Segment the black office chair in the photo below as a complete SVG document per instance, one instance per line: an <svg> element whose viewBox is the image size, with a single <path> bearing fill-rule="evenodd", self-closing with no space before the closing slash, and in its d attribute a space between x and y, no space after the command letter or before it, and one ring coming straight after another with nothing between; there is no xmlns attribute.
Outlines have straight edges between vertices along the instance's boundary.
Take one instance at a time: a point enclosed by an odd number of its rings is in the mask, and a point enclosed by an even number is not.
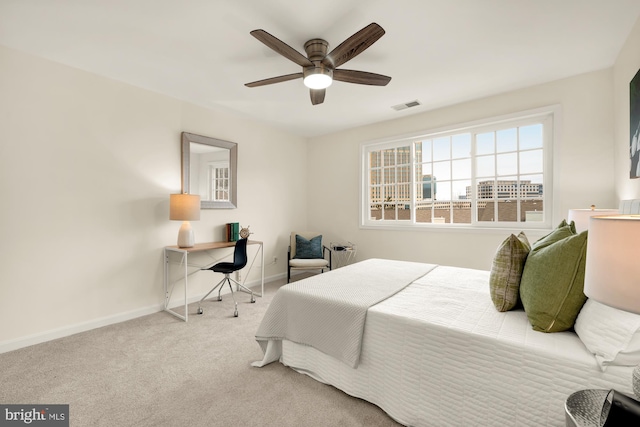
<svg viewBox="0 0 640 427"><path fill-rule="evenodd" d="M214 290L218 289L218 301L222 301L221 292L222 288L225 283L228 283L230 288L232 297L234 301L235 305L234 317L238 317L238 312L237 303L235 299L233 288L231 282L235 283L238 287L238 290L242 289L251 294L251 303L255 303L253 291L234 280L230 277L231 273L239 270L245 267L247 263L247 239L245 238L237 241L235 246L233 262L221 262L202 270L210 270L214 272L221 273L225 275L223 279L201 299L199 303L198 314L203 314L203 310L201 304Z"/></svg>

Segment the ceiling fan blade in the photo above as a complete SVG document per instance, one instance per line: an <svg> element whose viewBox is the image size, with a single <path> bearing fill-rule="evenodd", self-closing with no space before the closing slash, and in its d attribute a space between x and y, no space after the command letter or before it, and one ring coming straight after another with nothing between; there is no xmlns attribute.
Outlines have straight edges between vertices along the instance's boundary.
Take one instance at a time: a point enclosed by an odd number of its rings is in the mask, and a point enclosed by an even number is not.
<svg viewBox="0 0 640 427"><path fill-rule="evenodd" d="M339 45L328 54L322 61L323 64L334 68L338 67L361 53L374 43L385 34L384 29L374 22L354 34Z"/></svg>
<svg viewBox="0 0 640 427"><path fill-rule="evenodd" d="M303 73L294 73L292 74L284 75L248 83L245 84L245 86L250 87L256 87L283 82L303 77Z"/></svg>
<svg viewBox="0 0 640 427"><path fill-rule="evenodd" d="M250 34L267 46L281 55L301 66L312 66L313 64L310 60L293 48L265 31L261 29L250 31Z"/></svg>
<svg viewBox="0 0 640 427"><path fill-rule="evenodd" d="M339 81L350 83L379 86L384 86L388 84L391 79L391 77L373 73L353 70L335 69L333 72L333 79Z"/></svg>
<svg viewBox="0 0 640 427"><path fill-rule="evenodd" d="M323 103L325 97L326 89L310 89L310 93L311 99L312 104L315 105Z"/></svg>

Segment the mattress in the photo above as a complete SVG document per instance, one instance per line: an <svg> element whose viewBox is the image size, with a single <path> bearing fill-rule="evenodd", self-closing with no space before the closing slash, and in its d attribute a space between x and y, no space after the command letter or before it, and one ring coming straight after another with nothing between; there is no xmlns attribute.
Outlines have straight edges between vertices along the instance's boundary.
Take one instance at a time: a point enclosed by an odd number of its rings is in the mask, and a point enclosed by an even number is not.
<svg viewBox="0 0 640 427"><path fill-rule="evenodd" d="M573 331L548 334L532 330L524 311L518 310L502 313L496 311L489 296L488 271L439 266L425 276L417 280L400 292L369 309L366 317L359 366L355 369L311 347L283 340L280 361L298 371L379 406L398 422L408 426L564 426L564 400L575 391L588 388L614 389L631 394L632 367L609 366L604 373Z"/></svg>

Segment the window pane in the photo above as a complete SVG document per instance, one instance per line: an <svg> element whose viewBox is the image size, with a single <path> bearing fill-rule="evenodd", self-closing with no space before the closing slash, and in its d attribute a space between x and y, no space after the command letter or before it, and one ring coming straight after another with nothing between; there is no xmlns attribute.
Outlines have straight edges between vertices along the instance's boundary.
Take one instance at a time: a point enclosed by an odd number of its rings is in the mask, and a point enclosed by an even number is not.
<svg viewBox="0 0 640 427"><path fill-rule="evenodd" d="M430 162L432 159L431 153L432 141L430 140L424 140L424 141L416 143L416 158L417 162Z"/></svg>
<svg viewBox="0 0 640 427"><path fill-rule="evenodd" d="M427 164L422 164L416 165L416 177L420 180L422 176L426 175L431 176L432 174L432 167L431 163L425 163Z"/></svg>
<svg viewBox="0 0 640 427"><path fill-rule="evenodd" d="M383 169L384 179L384 183L388 184L397 182L396 181L395 172L395 168L385 168Z"/></svg>
<svg viewBox="0 0 640 427"><path fill-rule="evenodd" d="M501 199L518 199L518 189L519 187L517 177L513 176L514 177L503 177L496 181L496 186L494 194L496 198Z"/></svg>
<svg viewBox="0 0 640 427"><path fill-rule="evenodd" d="M522 220L526 222L537 222L544 221L544 213L543 204L542 200L521 200L521 209L523 218Z"/></svg>
<svg viewBox="0 0 640 427"><path fill-rule="evenodd" d="M438 181L443 180L447 180L451 179L451 161L445 161L443 162L433 162L433 172L434 179Z"/></svg>
<svg viewBox="0 0 640 427"><path fill-rule="evenodd" d="M411 160L411 155L410 146L406 146L404 147L400 147L397 149L396 160L396 164L400 165L401 164L410 164Z"/></svg>
<svg viewBox="0 0 640 427"><path fill-rule="evenodd" d="M456 160L452 161L452 179L471 179L471 158L466 158L468 159L464 159Z"/></svg>
<svg viewBox="0 0 640 427"><path fill-rule="evenodd" d="M462 180L460 181L452 181L452 200L468 200L467 193L471 187L471 180Z"/></svg>
<svg viewBox="0 0 640 427"><path fill-rule="evenodd" d="M370 152L369 156L370 160L370 167L377 167L381 166L381 152L379 151L372 151L374 152Z"/></svg>
<svg viewBox="0 0 640 427"><path fill-rule="evenodd" d="M506 199L508 200L498 200L497 206L498 210L497 220L501 222L514 222L518 221L518 205L517 201Z"/></svg>
<svg viewBox="0 0 640 427"><path fill-rule="evenodd" d="M540 148L540 150L524 151L520 152L520 173L542 173L543 169L543 152Z"/></svg>
<svg viewBox="0 0 640 427"><path fill-rule="evenodd" d="M416 210L416 222L425 223L430 223L432 220L432 211L433 203L429 201L425 201L417 205Z"/></svg>
<svg viewBox="0 0 640 427"><path fill-rule="evenodd" d="M384 165L387 166L391 166L396 164L395 153L395 149L388 149L383 151L383 157Z"/></svg>
<svg viewBox="0 0 640 427"><path fill-rule="evenodd" d="M482 156L476 158L476 176L481 177L489 177L495 175L495 157L492 155L488 156Z"/></svg>
<svg viewBox="0 0 640 427"><path fill-rule="evenodd" d="M383 219L382 218L382 208L380 204L371 204L370 209L370 219L377 220Z"/></svg>
<svg viewBox="0 0 640 427"><path fill-rule="evenodd" d="M396 213L395 204L384 204L383 218L386 220L394 220L397 218Z"/></svg>
<svg viewBox="0 0 640 427"><path fill-rule="evenodd" d="M451 154L450 141L450 137L440 137L442 138L437 138L433 140L433 160L436 161L441 160L450 159Z"/></svg>
<svg viewBox="0 0 640 427"><path fill-rule="evenodd" d="M451 192L452 188L451 181L437 181L437 187L435 191L436 196L436 200L443 201L447 201L451 200Z"/></svg>
<svg viewBox="0 0 640 427"><path fill-rule="evenodd" d="M467 223L467 224L471 223L471 203L467 201L462 202L458 201L454 201L452 204L453 222L456 223Z"/></svg>
<svg viewBox="0 0 640 427"><path fill-rule="evenodd" d="M471 134L466 133L452 136L452 158L461 158L470 157L471 153Z"/></svg>
<svg viewBox="0 0 640 427"><path fill-rule="evenodd" d="M521 176L521 184L522 188L521 195L522 198L543 198L543 186L542 175L527 175L525 176Z"/></svg>
<svg viewBox="0 0 640 427"><path fill-rule="evenodd" d="M543 128L542 124L536 124L534 125L519 127L520 147L518 147L522 150L536 148L543 148Z"/></svg>
<svg viewBox="0 0 640 427"><path fill-rule="evenodd" d="M420 181L417 185L416 197L419 199L432 199L435 186L435 183L433 183L430 176L424 176L421 182Z"/></svg>
<svg viewBox="0 0 640 427"><path fill-rule="evenodd" d="M491 154L495 152L494 143L494 132L479 134L476 137L476 154L478 155L487 154Z"/></svg>
<svg viewBox="0 0 640 427"><path fill-rule="evenodd" d="M381 170L377 169L370 171L370 184L373 185L377 185L381 183Z"/></svg>
<svg viewBox="0 0 640 427"><path fill-rule="evenodd" d="M450 203L435 203L433 212L433 216L431 222L434 223L442 224L446 223L450 223L451 213L451 208Z"/></svg>
<svg viewBox="0 0 640 427"><path fill-rule="evenodd" d="M485 181L478 182L477 187L477 199L494 199L495 189L494 180L487 180Z"/></svg>
<svg viewBox="0 0 640 427"><path fill-rule="evenodd" d="M497 132L497 152L517 151L517 131L515 127L510 129L501 130Z"/></svg>
<svg viewBox="0 0 640 427"><path fill-rule="evenodd" d="M404 183L406 184L401 184L397 186L397 189L398 193L397 193L395 201L399 203L409 203L411 199L411 187L410 183Z"/></svg>
<svg viewBox="0 0 640 427"><path fill-rule="evenodd" d="M518 166L517 159L518 158L517 153L511 153L507 154L501 154L497 155L497 175L507 175L514 174L518 173L517 164Z"/></svg>
<svg viewBox="0 0 640 427"><path fill-rule="evenodd" d="M410 173L411 169L409 165L404 165L406 166L402 166L398 167L397 172L397 182L402 183L407 183L411 181L411 178Z"/></svg>
<svg viewBox="0 0 640 427"><path fill-rule="evenodd" d="M477 205L477 220L480 222L491 222L495 221L496 215L495 207L495 203L492 199L488 201L479 201Z"/></svg>

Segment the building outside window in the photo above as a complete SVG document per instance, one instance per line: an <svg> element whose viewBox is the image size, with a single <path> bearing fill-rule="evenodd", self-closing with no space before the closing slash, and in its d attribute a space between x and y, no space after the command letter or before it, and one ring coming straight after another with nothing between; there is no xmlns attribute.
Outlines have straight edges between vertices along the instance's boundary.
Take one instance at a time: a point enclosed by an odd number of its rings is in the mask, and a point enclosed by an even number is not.
<svg viewBox="0 0 640 427"><path fill-rule="evenodd" d="M430 224L441 224L445 226L506 227L522 226L524 222L528 228L541 228L551 226L551 160L554 110L546 110L524 113L506 118L490 119L476 123L402 139L362 144L361 150L363 170L362 226L418 226Z"/></svg>

